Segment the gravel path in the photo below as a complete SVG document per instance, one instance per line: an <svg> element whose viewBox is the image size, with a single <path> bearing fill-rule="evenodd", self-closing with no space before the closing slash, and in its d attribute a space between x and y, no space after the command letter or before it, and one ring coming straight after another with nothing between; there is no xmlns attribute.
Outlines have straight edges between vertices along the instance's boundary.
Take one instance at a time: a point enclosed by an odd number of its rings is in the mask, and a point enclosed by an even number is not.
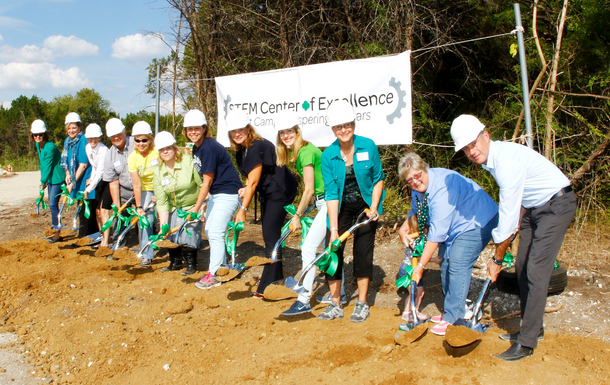
<svg viewBox="0 0 610 385"><path fill-rule="evenodd" d="M0 177L0 210L6 209L12 206L24 204L33 204L38 196L39 192L40 178L40 171L33 171L31 172L24 172L14 173L9 176L4 176Z"/></svg>

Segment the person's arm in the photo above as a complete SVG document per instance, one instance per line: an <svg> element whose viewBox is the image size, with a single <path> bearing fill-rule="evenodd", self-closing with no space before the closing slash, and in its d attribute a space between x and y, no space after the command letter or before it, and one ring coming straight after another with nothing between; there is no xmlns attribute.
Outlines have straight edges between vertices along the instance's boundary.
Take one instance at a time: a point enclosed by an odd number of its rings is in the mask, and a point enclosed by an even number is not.
<svg viewBox="0 0 610 385"><path fill-rule="evenodd" d="M137 210L139 215L144 215L144 211L142 207L142 185L138 172L130 172L130 173L132 180L134 196L135 201Z"/></svg>
<svg viewBox="0 0 610 385"><path fill-rule="evenodd" d="M246 211L253 197L260 180L262 173L262 162L253 168L248 174L247 179L247 183L243 191L243 196L241 205L234 222L245 222L246 215Z"/></svg>
<svg viewBox="0 0 610 385"><path fill-rule="evenodd" d="M52 173L53 167L52 169L53 159L53 151L42 151L41 149L39 158L40 160L41 182L41 187L44 188L48 184L51 179Z"/></svg>
<svg viewBox="0 0 610 385"><path fill-rule="evenodd" d="M120 207L120 190L119 179L109 182L109 188L111 195L112 199L112 203L117 207Z"/></svg>
<svg viewBox="0 0 610 385"><path fill-rule="evenodd" d="M300 201L298 206L296 210L296 215L292 219L291 224L294 232L301 227L300 222L300 218L303 213L307 208L315 192L315 173L314 166L311 164L303 167L303 174L304 190Z"/></svg>
<svg viewBox="0 0 610 385"><path fill-rule="evenodd" d="M326 201L328 213L328 217L330 229L330 239L329 246L334 240L339 238L338 222L339 204L339 200L328 200Z"/></svg>
<svg viewBox="0 0 610 385"><path fill-rule="evenodd" d="M194 207L188 211L195 212L199 212L201 209L205 200L208 196L210 188L212 184L214 176L214 173L206 173L201 176L202 178L202 183L200 191L198 197L197 201Z"/></svg>
<svg viewBox="0 0 610 385"><path fill-rule="evenodd" d="M68 192L72 192L74 188L76 183L80 180L89 164L87 163L79 163L79 165L76 171L75 175L75 179L74 181L70 181L71 183L67 186L68 190Z"/></svg>
<svg viewBox="0 0 610 385"><path fill-rule="evenodd" d="M383 191L383 187L384 181L380 180L373 186L372 201L371 207L369 212L367 212L367 217L370 218L378 214L377 212L380 201ZM379 216L376 217L378 218L372 219L376 222L379 218Z"/></svg>
<svg viewBox="0 0 610 385"><path fill-rule="evenodd" d="M90 182L87 186L86 191L89 193L95 189L102 178L105 161L105 157L107 149L101 147L98 151L97 156L92 167L92 172L90 176Z"/></svg>
<svg viewBox="0 0 610 385"><path fill-rule="evenodd" d="M437 249L439 244L440 243L432 242L428 240L425 245L421 256L416 267L413 272L417 277L417 282L420 281L423 273L424 267L428 264L434 253Z"/></svg>

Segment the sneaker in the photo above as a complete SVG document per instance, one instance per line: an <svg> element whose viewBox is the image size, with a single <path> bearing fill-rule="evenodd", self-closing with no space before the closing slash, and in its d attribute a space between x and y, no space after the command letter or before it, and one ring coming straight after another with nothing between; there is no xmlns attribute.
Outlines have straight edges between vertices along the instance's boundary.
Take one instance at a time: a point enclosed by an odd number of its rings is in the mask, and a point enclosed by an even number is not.
<svg viewBox="0 0 610 385"><path fill-rule="evenodd" d="M519 336L520 332L516 332L514 333L503 333L499 335L499 338L505 341L514 342L516 342ZM544 329L542 328L537 338L538 342L544 340Z"/></svg>
<svg viewBox="0 0 610 385"><path fill-rule="evenodd" d="M439 323L430 329L430 331L434 334L441 336L444 336L446 332L448 325L450 325L450 323L445 321L440 321Z"/></svg>
<svg viewBox="0 0 610 385"><path fill-rule="evenodd" d="M295 301L288 310L284 311L281 315L288 316L292 316L307 313L312 311L312 310L311 306L307 303L308 304L303 303L298 300L295 300Z"/></svg>
<svg viewBox="0 0 610 385"><path fill-rule="evenodd" d="M369 307L366 302L362 301L357 301L354 310L350 319L351 322L363 322L368 318L370 314L369 311Z"/></svg>
<svg viewBox="0 0 610 385"><path fill-rule="evenodd" d="M407 311L405 310L402 314L402 319L407 322L409 323L413 322L412 312L411 311ZM428 320L429 318L428 316L423 314L418 311L417 310L417 314L418 320L423 322Z"/></svg>
<svg viewBox="0 0 610 385"><path fill-rule="evenodd" d="M343 318L343 310L341 306L334 303L332 303L328 305L328 306L323 312L318 315L318 318L322 320L332 320L338 318Z"/></svg>
<svg viewBox="0 0 610 385"><path fill-rule="evenodd" d="M316 297L316 302L324 304L328 304L332 303L331 293L329 293L323 296ZM345 294L341 295L340 300L341 305L344 305L348 303L347 298Z"/></svg>
<svg viewBox="0 0 610 385"><path fill-rule="evenodd" d="M150 259L142 259L140 265L140 267L151 267L152 263L152 260Z"/></svg>
<svg viewBox="0 0 610 385"><path fill-rule="evenodd" d="M434 323L440 323L442 320L443 314L435 316L434 316L430 318L430 321Z"/></svg>
<svg viewBox="0 0 610 385"><path fill-rule="evenodd" d="M216 279L210 272L199 281L195 283L196 288L204 289L208 289L221 285L221 282Z"/></svg>

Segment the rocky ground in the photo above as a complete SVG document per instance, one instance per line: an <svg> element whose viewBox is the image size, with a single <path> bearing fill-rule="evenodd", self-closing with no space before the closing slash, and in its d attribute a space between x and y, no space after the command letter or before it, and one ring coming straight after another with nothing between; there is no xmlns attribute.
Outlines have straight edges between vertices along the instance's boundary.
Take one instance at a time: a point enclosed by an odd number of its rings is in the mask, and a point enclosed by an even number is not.
<svg viewBox="0 0 610 385"><path fill-rule="evenodd" d="M30 218L37 191L31 196L23 188L17 196L7 196L2 189L20 184L18 177L0 179L0 223L4 231L0 235L0 331L7 342L0 352L0 384L25 383L133 384L202 383L342 383L346 382L438 384L587 383L596 384L609 382L610 353L607 297L610 273L608 263L610 241L606 226L599 224L573 225L558 259L569 271L570 283L564 292L549 298L545 320L546 336L531 358L509 364L490 356L509 347L497 337L500 332L518 329L518 298L492 289L485 308L483 322L493 325L479 343L457 350L429 332L421 340L404 347L394 342L406 293L396 290L393 284L403 253L391 223L385 224L379 232L375 258L375 278L368 298L372 316L361 325L349 322L354 300L345 308L346 319L324 322L315 318L325 307L314 302L314 314L284 319L280 314L293 300L269 301L249 296L263 268L253 267L236 279L205 292L192 285L204 271L190 277L182 277L179 272L162 273L158 270L167 264L164 251L159 252L152 269L141 269L133 252L125 249L115 255L116 260L97 258L89 247L73 247L76 237L51 245L41 238L50 221L48 212L37 218ZM438 314L442 308L439 271L433 267L424 278L426 290L422 312L431 315ZM240 263L263 251L259 224L248 223L237 244ZM288 238L284 268L287 274L297 274L300 266L297 237ZM476 265L469 298L476 298L484 278L484 267L491 254L488 249ZM207 267L209 248L206 242L198 254L201 268ZM24 361L30 366L14 370L2 360L12 353L10 362ZM327 292L320 276L316 283L316 296ZM348 292L353 299L356 287L347 273ZM132 236L127 245L136 246Z"/></svg>

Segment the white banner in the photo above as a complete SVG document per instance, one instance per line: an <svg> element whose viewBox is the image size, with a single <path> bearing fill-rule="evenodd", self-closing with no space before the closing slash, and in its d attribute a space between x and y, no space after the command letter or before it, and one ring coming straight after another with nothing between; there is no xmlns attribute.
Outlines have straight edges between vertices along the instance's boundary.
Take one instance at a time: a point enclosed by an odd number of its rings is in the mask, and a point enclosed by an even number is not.
<svg viewBox="0 0 610 385"><path fill-rule="evenodd" d="M229 147L229 141L225 118L228 110L241 109L248 113L253 126L260 135L275 144L277 135L274 125L274 117L283 110L295 111L305 139L320 147L326 147L336 139L327 123L327 110L334 100L344 99L350 102L356 114L356 134L373 139L377 145L398 144L412 144L412 116L410 50L398 55L320 64L277 70L220 77L216 78L218 113L218 142Z"/></svg>

